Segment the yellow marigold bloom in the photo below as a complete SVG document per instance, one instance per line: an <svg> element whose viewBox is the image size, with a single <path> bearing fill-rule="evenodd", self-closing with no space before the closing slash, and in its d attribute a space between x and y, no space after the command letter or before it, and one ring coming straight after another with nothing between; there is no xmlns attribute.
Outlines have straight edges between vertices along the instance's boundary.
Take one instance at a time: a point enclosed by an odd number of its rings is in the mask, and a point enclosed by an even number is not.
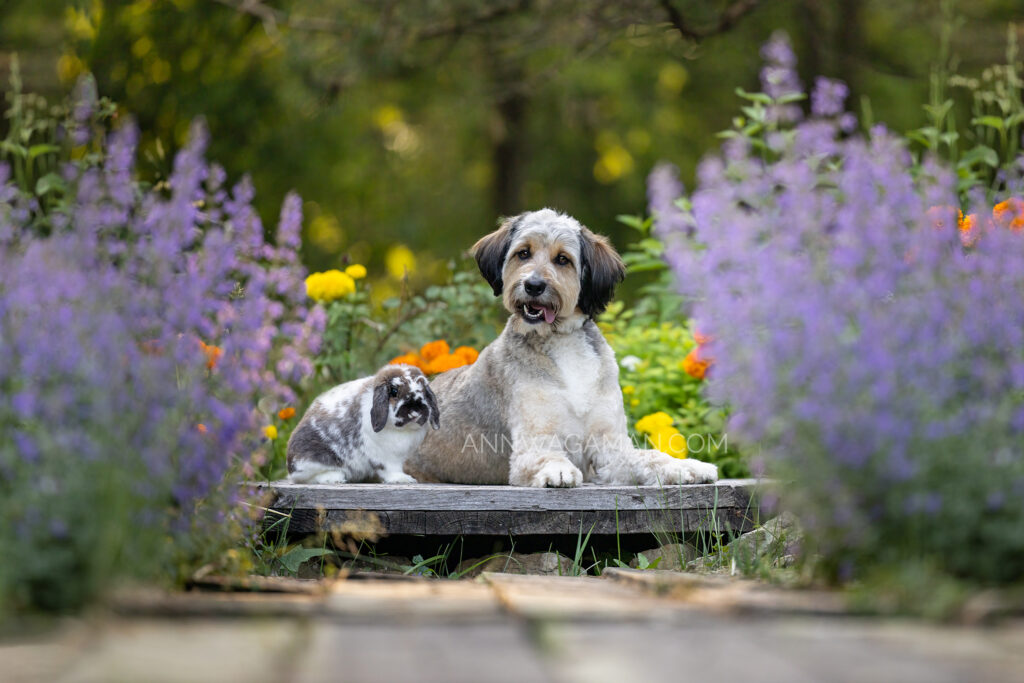
<svg viewBox="0 0 1024 683"><path fill-rule="evenodd" d="M639 399L633 398L635 399L631 399L630 404L630 406L635 408L635 407L639 406L640 402Z"/></svg>
<svg viewBox="0 0 1024 683"><path fill-rule="evenodd" d="M349 295L356 291L355 280L349 275L336 269L319 273L314 273L307 277L305 282L307 295L312 299L326 303Z"/></svg>
<svg viewBox="0 0 1024 683"><path fill-rule="evenodd" d="M268 425L263 428L263 433L267 439L271 440L275 440L278 436L278 432L276 426L272 425Z"/></svg>
<svg viewBox="0 0 1024 683"><path fill-rule="evenodd" d="M401 279L408 273L414 272L416 268L416 259L414 253L406 246L401 244L397 244L389 248L385 256L385 266L390 276L396 279Z"/></svg>
<svg viewBox="0 0 1024 683"><path fill-rule="evenodd" d="M629 396L635 393L635 387L631 385L627 385L622 387L622 392L624 396Z"/></svg>
<svg viewBox="0 0 1024 683"><path fill-rule="evenodd" d="M423 345L420 350L420 355L425 361L429 362L440 356L450 354L450 348L446 340L436 340Z"/></svg>
<svg viewBox="0 0 1024 683"><path fill-rule="evenodd" d="M421 370L425 371L426 364L420 356L414 353L408 353L394 358L389 361L389 364L401 364L408 365L419 368Z"/></svg>
<svg viewBox="0 0 1024 683"><path fill-rule="evenodd" d="M289 406L282 409L278 412L278 417L283 420L287 420L292 418L296 415L296 411L294 407Z"/></svg>
<svg viewBox="0 0 1024 683"><path fill-rule="evenodd" d="M679 431L672 427L662 427L652 433L648 434L647 438L652 447L673 457L678 458L687 458L687 451L685 438Z"/></svg>
<svg viewBox="0 0 1024 683"><path fill-rule="evenodd" d="M474 348L467 346L458 346L451 354L462 359L465 365L470 365L474 363L479 356L479 352Z"/></svg>
<svg viewBox="0 0 1024 683"><path fill-rule="evenodd" d="M671 427L674 421L672 417L664 412L661 411L645 416L636 422L635 427L637 431L645 433L653 433L661 429Z"/></svg>
<svg viewBox="0 0 1024 683"><path fill-rule="evenodd" d="M367 269L362 264L354 264L347 267L344 272L353 279L357 280L365 278L367 274Z"/></svg>

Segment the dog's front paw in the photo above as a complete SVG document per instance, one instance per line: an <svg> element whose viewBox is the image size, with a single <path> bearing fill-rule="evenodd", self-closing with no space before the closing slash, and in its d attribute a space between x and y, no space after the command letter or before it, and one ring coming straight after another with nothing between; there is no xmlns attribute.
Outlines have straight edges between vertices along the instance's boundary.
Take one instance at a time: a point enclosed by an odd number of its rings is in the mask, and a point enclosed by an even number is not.
<svg viewBox="0 0 1024 683"><path fill-rule="evenodd" d="M530 481L530 485L536 487L577 487L582 483L583 477L581 470L566 460L562 462L557 461L549 462L542 466Z"/></svg>
<svg viewBox="0 0 1024 683"><path fill-rule="evenodd" d="M391 484L412 484L417 483L417 480L413 477L402 472L395 473L390 473L382 478L382 483Z"/></svg>
<svg viewBox="0 0 1024 683"><path fill-rule="evenodd" d="M718 477L717 467L711 464L691 459L673 459L659 464L655 469L655 474L658 481L648 483L653 484L680 484L709 483L717 481Z"/></svg>

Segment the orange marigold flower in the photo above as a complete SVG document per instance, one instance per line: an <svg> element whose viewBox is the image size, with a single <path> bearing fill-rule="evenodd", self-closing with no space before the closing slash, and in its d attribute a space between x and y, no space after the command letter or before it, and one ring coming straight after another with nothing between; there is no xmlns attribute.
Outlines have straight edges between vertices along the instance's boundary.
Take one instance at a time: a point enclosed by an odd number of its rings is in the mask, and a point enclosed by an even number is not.
<svg viewBox="0 0 1024 683"><path fill-rule="evenodd" d="M993 218L996 224L1001 227L1016 231L1024 230L1024 200L1014 197L1012 197L996 205L993 209Z"/></svg>
<svg viewBox="0 0 1024 683"><path fill-rule="evenodd" d="M477 359L480 353L475 349L468 346L459 346L452 353L452 355L462 359L466 365L473 364Z"/></svg>
<svg viewBox="0 0 1024 683"><path fill-rule="evenodd" d="M414 353L408 353L396 357L389 361L389 364L401 364L410 365L425 371L426 365L421 357Z"/></svg>
<svg viewBox="0 0 1024 683"><path fill-rule="evenodd" d="M435 374L447 371L467 364L464 359L450 354L444 354L433 359L429 362L424 370L428 374Z"/></svg>
<svg viewBox="0 0 1024 683"><path fill-rule="evenodd" d="M214 345L209 345L200 340L199 343L202 350L208 359L206 364L208 369L213 369L223 354L223 350L221 348Z"/></svg>
<svg viewBox="0 0 1024 683"><path fill-rule="evenodd" d="M198 423L196 426L197 431L202 434L206 434L208 431L207 427L202 423Z"/></svg>
<svg viewBox="0 0 1024 683"><path fill-rule="evenodd" d="M712 359L701 359L699 355L698 349L695 348L688 353L681 363L682 369L689 375L697 379L704 379L707 369L712 364Z"/></svg>
<svg viewBox="0 0 1024 683"><path fill-rule="evenodd" d="M283 420L287 420L292 418L296 415L296 411L294 407L288 406L278 411L278 417Z"/></svg>
<svg viewBox="0 0 1024 683"><path fill-rule="evenodd" d="M448 355L450 352L449 344L444 340L437 340L423 345L420 350L420 355L424 361L429 362L443 355Z"/></svg>
<svg viewBox="0 0 1024 683"><path fill-rule="evenodd" d="M977 230L978 218L976 214L970 214L965 216L960 210L958 221L958 229L961 241L964 246L972 246L977 240L980 234Z"/></svg>

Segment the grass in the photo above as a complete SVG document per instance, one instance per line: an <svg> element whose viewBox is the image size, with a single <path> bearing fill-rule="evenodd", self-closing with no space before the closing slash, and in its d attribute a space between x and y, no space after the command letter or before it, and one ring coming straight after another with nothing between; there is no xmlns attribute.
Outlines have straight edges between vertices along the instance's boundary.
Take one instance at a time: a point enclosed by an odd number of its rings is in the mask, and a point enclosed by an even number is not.
<svg viewBox="0 0 1024 683"><path fill-rule="evenodd" d="M549 541L546 548L533 542L527 544L526 552L552 552L559 556L556 573L569 576L600 575L608 567L630 567L652 569L681 567L690 571L719 571L726 567L729 573L781 581L776 564L784 543L765 548L754 544L751 552L736 554L730 543L741 535L720 508L719 492L716 488L710 506L701 512L697 531L684 533L666 528L665 522L677 517L679 524L666 525L677 529L686 528L694 513L692 509L675 509L668 505L669 488L661 487L660 505L647 510L652 543L649 548L638 547L637 537L631 535L627 548L620 525L619 500L614 501L615 537L593 535L596 523L585 529L582 518L575 538ZM332 576L345 569L378 570L412 576L457 579L475 575L484 566L494 567L494 560L505 559L500 571L516 570L517 539L510 536L504 543L496 542L489 552L481 552L481 538L474 539L468 554L467 537L455 536L424 553L426 537L407 537L410 542L403 546L394 538L378 544L378 539L336 538L337 534L320 533L295 542L289 542L288 533L291 514L264 508L266 514L278 517L263 528L251 546L251 572L264 575L311 576ZM741 515L756 530L760 525L756 496L752 496ZM674 562L665 561L670 552L675 553ZM407 560L406 552L416 552Z"/></svg>

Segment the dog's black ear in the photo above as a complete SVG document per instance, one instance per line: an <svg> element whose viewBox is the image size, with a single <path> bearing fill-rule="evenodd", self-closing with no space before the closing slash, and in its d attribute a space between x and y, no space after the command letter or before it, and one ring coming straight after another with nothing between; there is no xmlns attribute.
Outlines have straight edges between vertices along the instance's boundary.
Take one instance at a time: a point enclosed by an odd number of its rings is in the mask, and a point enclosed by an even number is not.
<svg viewBox="0 0 1024 683"><path fill-rule="evenodd" d="M428 385L425 389L425 397L429 412L429 420L432 426L436 431L440 426L440 413L438 404L434 393Z"/></svg>
<svg viewBox="0 0 1024 683"><path fill-rule="evenodd" d="M386 426L389 413L389 398L388 383L385 381L377 385L374 390L373 398L370 417L372 427L375 432L379 432Z"/></svg>
<svg viewBox="0 0 1024 683"><path fill-rule="evenodd" d="M506 255L510 247L516 218L508 218L503 220L499 228L476 242L470 251L476 260L481 273L491 286L495 296L501 296L503 287L502 272Z"/></svg>
<svg viewBox="0 0 1024 683"><path fill-rule="evenodd" d="M580 234L581 246L581 287L578 304L582 312L592 318L603 312L613 296L616 285L624 279L626 272L624 263L607 238L601 235L597 235L584 227Z"/></svg>

